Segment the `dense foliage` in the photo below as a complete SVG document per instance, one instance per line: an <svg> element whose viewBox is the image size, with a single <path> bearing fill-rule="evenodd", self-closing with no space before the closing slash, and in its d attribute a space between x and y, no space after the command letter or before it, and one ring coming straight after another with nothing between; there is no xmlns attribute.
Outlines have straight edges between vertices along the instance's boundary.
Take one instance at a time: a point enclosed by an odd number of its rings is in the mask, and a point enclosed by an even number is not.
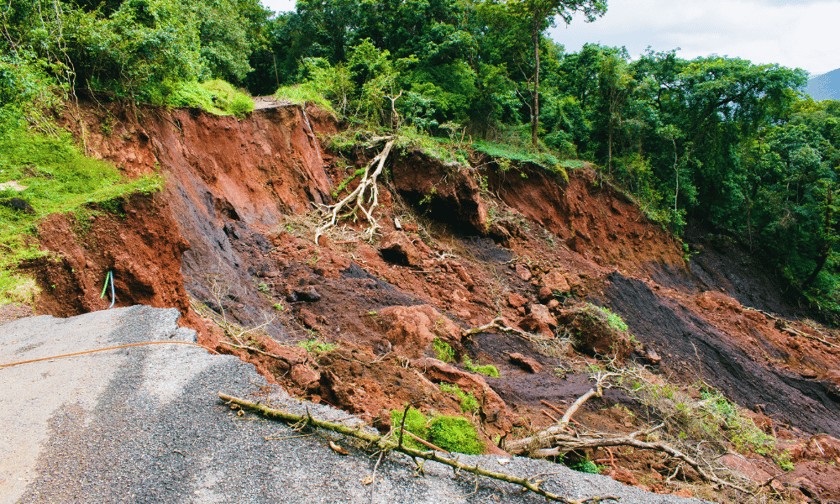
<svg viewBox="0 0 840 504"><path fill-rule="evenodd" d="M837 312L840 239L837 175L840 168L840 103L814 102L798 92L806 83L806 72L774 65L755 65L742 59L713 56L687 61L670 52L648 52L634 59L623 49L591 44L572 54L544 35L553 22L570 22L575 13L592 22L605 12L607 2L595 0L298 0L296 11L273 16L255 0L10 0L0 7L3 31L0 40L0 111L8 121L39 125L38 111L64 91L89 89L136 101L212 108L223 80L246 88L253 94L272 94L327 105L354 125L442 137L487 152L500 151L493 144L511 144L534 153L533 159L584 159L598 163L612 180L632 194L649 215L679 235L692 217L762 253L820 308ZM248 111L241 98L232 112Z"/></svg>

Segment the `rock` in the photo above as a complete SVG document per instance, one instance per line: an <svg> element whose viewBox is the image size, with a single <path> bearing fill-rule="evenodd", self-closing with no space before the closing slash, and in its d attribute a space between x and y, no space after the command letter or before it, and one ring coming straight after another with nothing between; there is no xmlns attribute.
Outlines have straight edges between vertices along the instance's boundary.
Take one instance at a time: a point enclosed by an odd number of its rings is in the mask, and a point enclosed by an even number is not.
<svg viewBox="0 0 840 504"><path fill-rule="evenodd" d="M523 369L531 373L537 374L541 372L544 367L536 361L536 360L532 358L526 357L520 353L512 353L508 355L512 362Z"/></svg>
<svg viewBox="0 0 840 504"><path fill-rule="evenodd" d="M319 301L322 297L313 285L305 288L297 289L294 292L294 298L296 301L315 302Z"/></svg>
<svg viewBox="0 0 840 504"><path fill-rule="evenodd" d="M552 339L555 336L547 324L541 322L534 317L532 313L522 318L516 325L523 330L535 334L539 334ZM525 309L522 306L520 310Z"/></svg>
<svg viewBox="0 0 840 504"><path fill-rule="evenodd" d="M489 236L497 243L505 247L510 247L510 243L512 236L510 232L506 228L502 226L498 223L494 223L490 225L488 232Z"/></svg>
<svg viewBox="0 0 840 504"><path fill-rule="evenodd" d="M389 234L383 239L379 250L382 256L386 261L407 266L418 266L421 262L420 252L403 232L396 231Z"/></svg>
<svg viewBox="0 0 840 504"><path fill-rule="evenodd" d="M629 469L622 467L616 467L615 469L611 470L608 474L611 478L627 485L634 486L638 485L640 483L638 481Z"/></svg>
<svg viewBox="0 0 840 504"><path fill-rule="evenodd" d="M320 374L308 364L299 364L292 367L290 371L289 376L297 385L305 389L311 384L320 380Z"/></svg>
<svg viewBox="0 0 840 504"><path fill-rule="evenodd" d="M300 320L307 328L315 330L319 330L320 328L316 315L310 311L305 308L302 308L299 313Z"/></svg>
<svg viewBox="0 0 840 504"><path fill-rule="evenodd" d="M759 467L753 462L747 459L743 456L734 452L730 452L719 458L718 462L722 464L731 470L747 478L757 484L763 484L773 476Z"/></svg>
<svg viewBox="0 0 840 504"><path fill-rule="evenodd" d="M394 306L385 308L379 311L380 318L387 329L385 337L392 345L393 350L398 354L412 358L418 358L432 355L432 343L435 338L439 338L451 345L460 345L461 330L448 318L429 305L419 305L417 306Z"/></svg>
<svg viewBox="0 0 840 504"><path fill-rule="evenodd" d="M524 306L528 301L528 299L518 293L514 292L508 296L508 304L514 308L518 308Z"/></svg>
<svg viewBox="0 0 840 504"><path fill-rule="evenodd" d="M412 361L412 366L421 371L431 380L435 382L443 382L455 384L465 392L472 392L481 406L481 412L486 423L492 424L506 433L512 426L511 420L512 416L511 412L506 404L501 398L486 382L480 375L467 372L433 358L425 358Z"/></svg>
<svg viewBox="0 0 840 504"><path fill-rule="evenodd" d="M693 494L691 490L687 488L683 487L673 492L672 493L671 495L679 497L688 498L692 498Z"/></svg>
<svg viewBox="0 0 840 504"><path fill-rule="evenodd" d="M451 266L457 275L461 280L466 288L471 291L475 288L475 284L470 276L465 269L461 264L456 263Z"/></svg>
<svg viewBox="0 0 840 504"><path fill-rule="evenodd" d="M530 307L530 312L533 317L539 322L548 326L552 328L557 326L557 321L555 317L551 315L547 306L540 304L532 304Z"/></svg>
<svg viewBox="0 0 840 504"><path fill-rule="evenodd" d="M517 264L515 267L515 272L518 277L527 283L533 276L530 271L525 265L521 264Z"/></svg>
<svg viewBox="0 0 840 504"><path fill-rule="evenodd" d="M544 286L540 288L538 295L538 299L543 303L547 303L554 299L554 292L549 288Z"/></svg>
<svg viewBox="0 0 840 504"><path fill-rule="evenodd" d="M575 346L578 351L593 356L615 357L621 362L631 355L633 348L629 340L629 334L625 331L621 331L609 323L608 315L596 306L588 303L580 303L559 313L557 318L560 324L572 329L575 335Z"/></svg>
<svg viewBox="0 0 840 504"><path fill-rule="evenodd" d="M555 292L564 294L570 292L570 286L566 276L558 270L552 270L541 277L541 284L543 288L547 289L551 292L550 297L553 297Z"/></svg>

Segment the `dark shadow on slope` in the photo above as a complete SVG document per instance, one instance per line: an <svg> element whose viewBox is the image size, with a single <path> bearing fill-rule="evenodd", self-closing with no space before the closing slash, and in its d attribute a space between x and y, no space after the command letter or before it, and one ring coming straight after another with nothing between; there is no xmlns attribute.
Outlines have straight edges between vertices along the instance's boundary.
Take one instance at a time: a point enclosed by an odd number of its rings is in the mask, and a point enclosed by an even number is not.
<svg viewBox="0 0 840 504"><path fill-rule="evenodd" d="M624 318L632 332L645 344L651 346L664 357L662 367L687 381L693 381L701 378L711 385L721 390L731 399L742 406L751 409L758 404L764 405L767 414L813 432L823 432L836 436L840 435L840 424L836 421L840 414L840 404L824 383L808 379L781 370L769 369L753 361L746 354L729 343L726 336L679 305L674 305L659 298L643 282L615 273L609 276L610 285L604 292L610 307Z"/></svg>

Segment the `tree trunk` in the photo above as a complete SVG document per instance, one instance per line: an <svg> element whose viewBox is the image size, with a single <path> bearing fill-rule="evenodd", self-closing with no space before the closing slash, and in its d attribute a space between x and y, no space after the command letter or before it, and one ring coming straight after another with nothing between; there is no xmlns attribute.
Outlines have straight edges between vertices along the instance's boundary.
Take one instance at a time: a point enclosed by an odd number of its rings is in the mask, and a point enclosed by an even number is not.
<svg viewBox="0 0 840 504"><path fill-rule="evenodd" d="M532 143L535 148L537 148L539 144L538 134L539 112L539 91L540 69L539 44L540 33L536 24L536 15L535 18L535 24L533 28L533 39L535 55L535 75L533 97L533 107L531 117Z"/></svg>

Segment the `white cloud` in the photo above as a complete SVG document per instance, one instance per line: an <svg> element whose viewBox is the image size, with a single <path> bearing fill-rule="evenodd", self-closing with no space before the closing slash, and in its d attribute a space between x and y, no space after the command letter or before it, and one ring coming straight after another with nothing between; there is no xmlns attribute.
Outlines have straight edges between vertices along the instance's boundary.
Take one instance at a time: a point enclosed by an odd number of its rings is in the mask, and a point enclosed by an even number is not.
<svg viewBox="0 0 840 504"><path fill-rule="evenodd" d="M681 48L677 55L689 59L716 54L747 59L755 63L778 63L785 66L803 68L816 75L840 67L840 32L836 27L840 14L840 0L787 1L779 0L706 0L701 2L684 0L610 0L607 15L591 24L576 18L570 26L561 25L551 31L552 38L566 46L567 51L577 51L586 42L600 43L611 46L625 46L632 55L642 54L648 45L658 52Z"/></svg>
<svg viewBox="0 0 840 504"><path fill-rule="evenodd" d="M273 11L277 12L281 12L294 11L296 2L293 0L260 0L262 5L267 8Z"/></svg>

